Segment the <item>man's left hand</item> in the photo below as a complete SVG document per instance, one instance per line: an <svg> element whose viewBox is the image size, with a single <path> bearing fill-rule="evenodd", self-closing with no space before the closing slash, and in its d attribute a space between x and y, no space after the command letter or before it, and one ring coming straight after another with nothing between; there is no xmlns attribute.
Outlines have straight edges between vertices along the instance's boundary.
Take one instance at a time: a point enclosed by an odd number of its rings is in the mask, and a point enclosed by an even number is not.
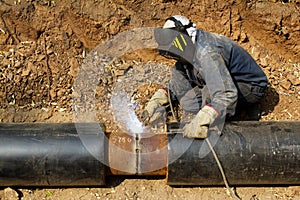
<svg viewBox="0 0 300 200"><path fill-rule="evenodd" d="M208 135L208 131L209 127L217 117L218 116L218 112L213 108L209 106L204 106L198 113L191 122L184 126L183 131L183 135L184 137L195 138L206 138Z"/></svg>

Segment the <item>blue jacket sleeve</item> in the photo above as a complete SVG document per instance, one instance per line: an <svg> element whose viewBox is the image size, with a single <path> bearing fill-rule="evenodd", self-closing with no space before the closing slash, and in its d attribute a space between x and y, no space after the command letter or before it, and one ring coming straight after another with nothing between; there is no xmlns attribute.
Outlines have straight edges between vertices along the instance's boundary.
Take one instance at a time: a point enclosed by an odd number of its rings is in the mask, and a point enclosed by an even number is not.
<svg viewBox="0 0 300 200"><path fill-rule="evenodd" d="M194 63L194 67L198 69L201 77L203 78L206 83L209 93L211 101L209 104L217 111L218 111L221 117L225 117L225 114L234 115L238 95L236 87L226 66L225 62L221 54L214 50L208 45L197 45Z"/></svg>

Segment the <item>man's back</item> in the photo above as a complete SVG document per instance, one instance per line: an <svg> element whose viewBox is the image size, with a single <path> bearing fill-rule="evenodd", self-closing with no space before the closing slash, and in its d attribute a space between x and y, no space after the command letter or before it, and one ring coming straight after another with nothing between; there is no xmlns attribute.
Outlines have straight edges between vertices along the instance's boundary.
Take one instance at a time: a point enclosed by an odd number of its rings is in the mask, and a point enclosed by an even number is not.
<svg viewBox="0 0 300 200"><path fill-rule="evenodd" d="M257 64L250 54L235 42L229 38L218 34L206 32L202 30L198 30L197 39L197 45L201 46L209 51L220 54L222 57L226 66L230 72L234 82L240 82L249 83L253 85L264 87L267 86L267 78L265 74Z"/></svg>

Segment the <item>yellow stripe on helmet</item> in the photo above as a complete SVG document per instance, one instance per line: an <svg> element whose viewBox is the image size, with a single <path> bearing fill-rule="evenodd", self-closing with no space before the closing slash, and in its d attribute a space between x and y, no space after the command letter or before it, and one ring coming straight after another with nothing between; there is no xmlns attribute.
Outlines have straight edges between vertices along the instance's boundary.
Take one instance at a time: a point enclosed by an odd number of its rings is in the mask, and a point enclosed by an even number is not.
<svg viewBox="0 0 300 200"><path fill-rule="evenodd" d="M176 36L175 42L177 43L178 47L182 52L183 50L183 49L180 42L178 38Z"/></svg>
<svg viewBox="0 0 300 200"><path fill-rule="evenodd" d="M173 44L176 48L179 48L176 42L175 41L174 39Z"/></svg>
<svg viewBox="0 0 300 200"><path fill-rule="evenodd" d="M185 46L187 46L187 43L182 34L180 34L182 40Z"/></svg>

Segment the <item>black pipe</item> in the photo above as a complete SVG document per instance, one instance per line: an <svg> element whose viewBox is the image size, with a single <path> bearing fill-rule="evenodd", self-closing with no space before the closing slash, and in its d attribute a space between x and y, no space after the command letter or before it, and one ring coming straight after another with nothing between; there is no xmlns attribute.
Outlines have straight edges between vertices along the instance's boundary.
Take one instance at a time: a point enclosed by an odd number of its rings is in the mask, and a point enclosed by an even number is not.
<svg viewBox="0 0 300 200"><path fill-rule="evenodd" d="M266 185L273 184L282 185L280 184L289 185L300 184L300 121L290 122L252 122L235 122L227 123L222 132L222 136L210 136L209 140L215 143L214 148L224 169L228 181L230 185ZM213 155L205 141L200 139L195 140L184 138L178 133L168 135L169 145L169 152L168 158L170 163L168 167L168 185L199 185L203 186L224 185L220 171ZM183 146L188 146L186 151ZM171 159L178 157L178 159L173 160Z"/></svg>
<svg viewBox="0 0 300 200"><path fill-rule="evenodd" d="M27 124L0 124L0 186L97 186L105 184L105 167L102 161L108 155L104 134L95 132L94 124L74 124L70 123L54 124L31 123ZM226 174L229 184L234 185L287 184L300 184L300 122L234 122L225 124L222 136L209 137L218 155ZM168 185L223 185L223 180L215 160L205 140L195 140L184 138L179 134L168 134L168 159L170 163L168 167ZM79 126L81 135L76 132ZM170 128L176 130L175 126Z"/></svg>
<svg viewBox="0 0 300 200"><path fill-rule="evenodd" d="M104 141L101 136L101 133L97 134L87 134L83 136L85 141L84 144L77 133L76 124L70 123L65 123L61 124L57 123L50 124L38 123L31 123L27 124L0 124L0 186L90 186L94 185L97 186L105 184L104 165L94 155L104 156ZM92 124L85 124L86 129L94 125Z"/></svg>

